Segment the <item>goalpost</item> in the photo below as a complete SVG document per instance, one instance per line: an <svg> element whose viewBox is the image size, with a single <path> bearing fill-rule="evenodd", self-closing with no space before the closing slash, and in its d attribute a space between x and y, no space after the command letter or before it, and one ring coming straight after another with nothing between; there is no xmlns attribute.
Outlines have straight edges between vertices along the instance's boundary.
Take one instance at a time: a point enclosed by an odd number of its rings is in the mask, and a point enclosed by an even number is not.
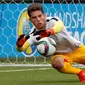
<svg viewBox="0 0 85 85"><path fill-rule="evenodd" d="M85 1L79 0L13 0L9 1L7 0L3 0L1 1L0 2L0 66L12 66L10 65L17 66L21 66L19 65L28 66L50 66L49 61L50 63L50 58L46 58L42 56L42 58L36 51L36 47L33 47L34 50L33 51L30 55L26 54L26 52L22 52L22 53L17 52L16 47L16 40L19 34L23 32L24 32L28 33L32 25L27 19L29 18L26 13L26 10L29 5L29 4L39 2L37 3L41 3L44 9L44 11L47 15L49 17L53 16L55 17L57 16L61 18L67 28L69 32L73 36L79 40L83 43L85 44L85 14L84 8L85 10ZM84 67L83 65L79 65L75 64L75 66ZM23 30L23 25L24 27L25 30ZM22 29L17 29L20 27ZM23 23L25 24L22 24Z"/></svg>

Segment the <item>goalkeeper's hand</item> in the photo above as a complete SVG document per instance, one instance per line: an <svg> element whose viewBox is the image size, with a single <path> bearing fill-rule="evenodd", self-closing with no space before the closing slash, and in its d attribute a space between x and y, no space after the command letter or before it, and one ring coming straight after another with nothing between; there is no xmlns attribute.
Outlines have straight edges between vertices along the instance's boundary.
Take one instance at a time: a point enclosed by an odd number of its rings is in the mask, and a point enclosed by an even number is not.
<svg viewBox="0 0 85 85"><path fill-rule="evenodd" d="M43 30L37 31L33 33L26 36L24 35L26 34L21 34L18 38L17 42L16 43L17 47L22 47L24 43L28 40L28 41L30 44L31 45L33 43L38 43L38 42L41 38L51 36L49 35L53 34L53 30L51 29L49 30Z"/></svg>
<svg viewBox="0 0 85 85"><path fill-rule="evenodd" d="M28 45L37 44L40 39L40 35L34 35L34 33L27 35L26 37L25 34L21 34L18 38L17 43L16 41L16 46L20 48L21 47L23 46L26 41L30 44Z"/></svg>
<svg viewBox="0 0 85 85"><path fill-rule="evenodd" d="M34 34L34 36L39 35L41 36L37 36L39 37L36 39L41 39L41 38L50 36L50 35L54 34L54 33L53 29L48 29L50 30L44 30L36 31Z"/></svg>
<svg viewBox="0 0 85 85"><path fill-rule="evenodd" d="M18 38L18 39L16 43L17 47L22 47L23 45L29 37L29 35L25 36L25 34L21 34Z"/></svg>

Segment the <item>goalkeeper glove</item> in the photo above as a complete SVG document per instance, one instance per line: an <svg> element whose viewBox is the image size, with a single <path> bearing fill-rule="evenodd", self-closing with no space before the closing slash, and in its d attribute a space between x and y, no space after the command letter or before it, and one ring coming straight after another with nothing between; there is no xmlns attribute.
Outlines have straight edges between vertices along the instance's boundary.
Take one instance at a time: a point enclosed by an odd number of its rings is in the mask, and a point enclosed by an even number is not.
<svg viewBox="0 0 85 85"><path fill-rule="evenodd" d="M48 29L50 30L43 30L37 31L34 33L34 37L36 35L40 35L40 37L37 37L38 40L44 37L47 37L54 34L54 30L52 29Z"/></svg>
<svg viewBox="0 0 85 85"><path fill-rule="evenodd" d="M33 33L31 34L30 34L26 36L23 34L22 34L19 36L17 41L16 44L17 47L22 47L26 41L31 45L34 44L38 43L38 42L40 39L40 35L34 35L34 33Z"/></svg>
<svg viewBox="0 0 85 85"><path fill-rule="evenodd" d="M23 45L29 37L29 35L25 36L25 34L21 34L18 38L18 39L16 43L17 47L22 47Z"/></svg>

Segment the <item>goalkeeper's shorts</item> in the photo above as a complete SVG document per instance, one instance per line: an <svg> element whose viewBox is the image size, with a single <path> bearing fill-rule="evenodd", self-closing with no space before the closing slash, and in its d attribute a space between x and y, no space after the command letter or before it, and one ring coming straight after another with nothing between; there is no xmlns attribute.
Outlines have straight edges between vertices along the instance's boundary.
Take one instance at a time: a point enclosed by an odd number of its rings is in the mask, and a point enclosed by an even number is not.
<svg viewBox="0 0 85 85"><path fill-rule="evenodd" d="M53 56L52 56L51 60L51 64L52 62L57 56L61 57L65 59L67 59L67 61L71 64L73 63L71 62L76 62L81 64L85 64L85 46L81 44L80 47L69 53L63 54L56 54Z"/></svg>

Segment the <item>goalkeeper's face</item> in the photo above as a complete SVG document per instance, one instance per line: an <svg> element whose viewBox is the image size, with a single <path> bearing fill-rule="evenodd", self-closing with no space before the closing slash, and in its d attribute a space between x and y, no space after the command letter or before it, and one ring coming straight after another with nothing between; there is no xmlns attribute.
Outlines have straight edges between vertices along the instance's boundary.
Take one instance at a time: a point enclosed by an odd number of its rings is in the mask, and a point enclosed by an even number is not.
<svg viewBox="0 0 85 85"><path fill-rule="evenodd" d="M44 14L39 10L31 12L31 15L30 20L37 29L38 30L45 29L46 27L46 15Z"/></svg>

